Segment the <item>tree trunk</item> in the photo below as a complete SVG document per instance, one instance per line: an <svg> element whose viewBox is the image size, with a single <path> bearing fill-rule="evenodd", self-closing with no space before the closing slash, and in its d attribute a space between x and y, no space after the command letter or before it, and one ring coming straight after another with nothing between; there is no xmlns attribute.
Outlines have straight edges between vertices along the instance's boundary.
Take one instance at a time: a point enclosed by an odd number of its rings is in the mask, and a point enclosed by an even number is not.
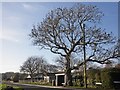
<svg viewBox="0 0 120 90"><path fill-rule="evenodd" d="M65 71L66 77L66 81L65 85L68 86L72 86L73 85L72 80L71 70L70 65L70 57L68 56L66 56L66 62L67 60L66 65L66 73Z"/></svg>
<svg viewBox="0 0 120 90"><path fill-rule="evenodd" d="M31 82L34 82L33 78L33 74L30 74L31 78Z"/></svg>

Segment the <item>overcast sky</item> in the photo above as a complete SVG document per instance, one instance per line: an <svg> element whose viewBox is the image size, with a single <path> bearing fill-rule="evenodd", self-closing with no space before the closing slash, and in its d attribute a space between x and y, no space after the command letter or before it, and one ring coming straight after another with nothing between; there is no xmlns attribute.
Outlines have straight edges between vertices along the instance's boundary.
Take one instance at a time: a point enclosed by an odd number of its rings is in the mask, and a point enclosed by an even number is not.
<svg viewBox="0 0 120 90"><path fill-rule="evenodd" d="M39 48L32 45L30 38L28 35L28 33L29 35L33 25L38 23L42 21L45 16L50 10L60 7L70 7L76 3L70 2L72 3L64 2L60 3L56 2L47 3L39 2L27 2L29 3L21 2L4 2L1 4L0 2L0 7L2 4L2 12L0 12L2 16L1 15L0 17L2 17L2 27L0 31L0 67L2 67L0 70L0 72L16 71L15 72L19 71L20 66L21 66L26 59L31 56L42 56L50 63L54 63L54 60L57 55L55 55L49 51L45 50L39 50ZM105 28L107 32L111 32L112 31L116 37L118 34L118 6L117 2L112 2L104 3L106 2L100 3L102 2L95 3L91 2L87 3L89 2L85 3L88 4L96 5L105 15L102 19L102 23L99 25L104 28Z"/></svg>

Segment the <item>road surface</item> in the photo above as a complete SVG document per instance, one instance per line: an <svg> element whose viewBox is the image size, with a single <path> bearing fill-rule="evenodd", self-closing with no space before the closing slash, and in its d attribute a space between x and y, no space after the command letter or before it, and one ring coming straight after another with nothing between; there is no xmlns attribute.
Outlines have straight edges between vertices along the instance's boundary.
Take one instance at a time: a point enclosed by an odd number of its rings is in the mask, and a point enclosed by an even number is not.
<svg viewBox="0 0 120 90"><path fill-rule="evenodd" d="M14 86L18 86L22 88L24 89L22 90L96 90L94 89L74 89L63 87L50 86L46 86L36 85L25 84L13 83L6 83L7 85Z"/></svg>

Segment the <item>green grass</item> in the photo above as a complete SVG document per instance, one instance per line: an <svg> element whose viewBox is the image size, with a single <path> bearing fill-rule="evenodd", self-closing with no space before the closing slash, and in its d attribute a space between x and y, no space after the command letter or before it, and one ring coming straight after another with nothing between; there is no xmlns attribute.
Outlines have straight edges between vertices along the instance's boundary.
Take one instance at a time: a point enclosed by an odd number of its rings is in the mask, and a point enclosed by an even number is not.
<svg viewBox="0 0 120 90"><path fill-rule="evenodd" d="M7 86L6 84L0 84L0 90L4 90Z"/></svg>
<svg viewBox="0 0 120 90"><path fill-rule="evenodd" d="M1 84L0 85L0 90L5 90L6 87L11 85ZM23 90L21 87L15 86L11 86L16 90Z"/></svg>
<svg viewBox="0 0 120 90"><path fill-rule="evenodd" d="M19 82L22 84L30 84L37 85L41 85L52 86L52 84L47 82L42 82L44 81L40 82Z"/></svg>
<svg viewBox="0 0 120 90"><path fill-rule="evenodd" d="M65 87L76 89L85 89L85 87L75 86L67 86ZM94 87L88 87L86 88L93 89L97 89Z"/></svg>

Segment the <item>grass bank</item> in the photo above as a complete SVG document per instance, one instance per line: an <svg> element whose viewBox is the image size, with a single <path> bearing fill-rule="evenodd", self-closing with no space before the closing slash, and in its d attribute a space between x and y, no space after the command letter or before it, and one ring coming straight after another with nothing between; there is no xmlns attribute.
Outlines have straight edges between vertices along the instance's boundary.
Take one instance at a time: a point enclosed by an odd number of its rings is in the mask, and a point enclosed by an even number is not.
<svg viewBox="0 0 120 90"><path fill-rule="evenodd" d="M42 81L43 82L20 82L18 83L24 84L28 84L39 85L52 86L52 84L51 83Z"/></svg>
<svg viewBox="0 0 120 90"><path fill-rule="evenodd" d="M0 90L5 90L7 88L12 87L15 89L13 90L24 90L20 87L16 86L12 86L5 84L0 84ZM8 87L8 86L9 86L10 87Z"/></svg>

